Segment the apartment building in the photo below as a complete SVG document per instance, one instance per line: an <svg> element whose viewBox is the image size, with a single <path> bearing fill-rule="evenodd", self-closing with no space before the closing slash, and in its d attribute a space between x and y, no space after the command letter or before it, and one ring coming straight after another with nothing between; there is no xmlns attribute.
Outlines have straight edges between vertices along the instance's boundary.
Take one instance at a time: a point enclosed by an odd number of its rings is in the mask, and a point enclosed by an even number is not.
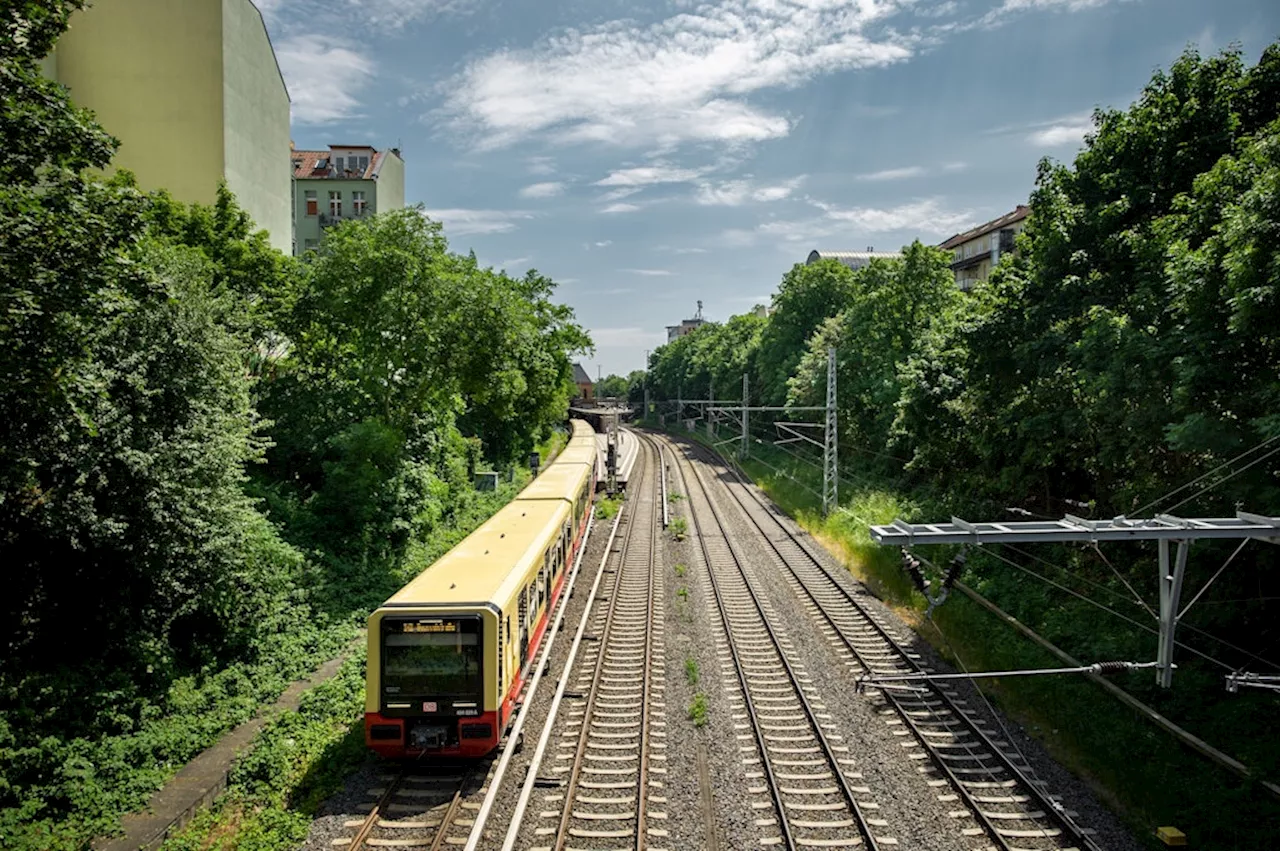
<svg viewBox="0 0 1280 851"><path fill-rule="evenodd" d="M682 337L687 335L705 323L703 316L703 303L700 299L697 303L697 312L693 318L682 320L679 325L667 326L667 341L671 342Z"/></svg>
<svg viewBox="0 0 1280 851"><path fill-rule="evenodd" d="M953 259L951 264L959 289L968 291L976 282L986 280L1002 255L1014 251L1016 233L1021 232L1031 208L1026 205L1018 205L1014 211L965 232L952 236L938 247L952 253Z"/></svg>
<svg viewBox="0 0 1280 851"><path fill-rule="evenodd" d="M289 141L290 101L263 18L252 0L95 0L92 5L71 15L69 28L43 63L44 73L67 86L75 103L93 110L101 124L121 142L112 168L133 171L143 190L165 189L179 201L212 205L219 181L224 180L258 227L269 231L272 244L286 252L291 249L291 175L281 153Z"/></svg>
<svg viewBox="0 0 1280 851"><path fill-rule="evenodd" d="M844 251L812 250L807 257L805 265L811 265L823 259L835 259L852 269L856 270L869 266L871 259L884 259L888 260L901 259L901 252L878 252L869 247L865 252Z"/></svg>
<svg viewBox="0 0 1280 851"><path fill-rule="evenodd" d="M404 163L398 148L382 151L366 145L331 145L327 151L298 151L291 146L293 182L294 252L300 256L319 247L325 230L343 221L403 207L405 198L404 182L405 178Z"/></svg>

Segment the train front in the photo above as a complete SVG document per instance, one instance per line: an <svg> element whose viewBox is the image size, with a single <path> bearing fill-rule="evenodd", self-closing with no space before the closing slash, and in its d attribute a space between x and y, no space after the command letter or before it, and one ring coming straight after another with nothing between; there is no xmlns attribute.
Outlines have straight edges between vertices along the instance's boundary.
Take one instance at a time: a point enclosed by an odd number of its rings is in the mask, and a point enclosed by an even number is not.
<svg viewBox="0 0 1280 851"><path fill-rule="evenodd" d="M442 613L429 610L382 608L369 617L369 664L366 699L366 742L374 751L387 758L444 757L470 758L483 756L496 748L501 733L495 674L485 660L496 659L497 616L488 610Z"/></svg>

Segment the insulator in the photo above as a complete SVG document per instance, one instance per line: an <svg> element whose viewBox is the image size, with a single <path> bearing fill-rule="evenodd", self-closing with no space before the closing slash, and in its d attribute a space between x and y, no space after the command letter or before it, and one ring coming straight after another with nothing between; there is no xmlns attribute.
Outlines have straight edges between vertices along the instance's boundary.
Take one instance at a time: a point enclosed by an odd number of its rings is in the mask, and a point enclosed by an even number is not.
<svg viewBox="0 0 1280 851"><path fill-rule="evenodd" d="M921 593L925 593L929 584L925 579L922 573L919 560L912 556L909 552L903 549L903 567L912 579L913 583Z"/></svg>
<svg viewBox="0 0 1280 851"><path fill-rule="evenodd" d="M1094 664L1099 671L1104 673L1124 671L1129 669L1130 663L1122 661L1107 661Z"/></svg>
<svg viewBox="0 0 1280 851"><path fill-rule="evenodd" d="M966 549L961 549L952 560L943 581L943 588L949 591L958 579L967 561L967 554Z"/></svg>

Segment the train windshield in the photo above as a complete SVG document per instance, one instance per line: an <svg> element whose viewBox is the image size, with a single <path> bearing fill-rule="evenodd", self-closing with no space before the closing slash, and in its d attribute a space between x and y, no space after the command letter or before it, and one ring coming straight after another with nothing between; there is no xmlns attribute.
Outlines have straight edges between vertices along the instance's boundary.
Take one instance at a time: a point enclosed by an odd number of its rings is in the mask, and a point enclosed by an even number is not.
<svg viewBox="0 0 1280 851"><path fill-rule="evenodd" d="M455 697L478 698L482 695L481 660L482 645L479 618L383 620L382 685L386 701L419 697Z"/></svg>

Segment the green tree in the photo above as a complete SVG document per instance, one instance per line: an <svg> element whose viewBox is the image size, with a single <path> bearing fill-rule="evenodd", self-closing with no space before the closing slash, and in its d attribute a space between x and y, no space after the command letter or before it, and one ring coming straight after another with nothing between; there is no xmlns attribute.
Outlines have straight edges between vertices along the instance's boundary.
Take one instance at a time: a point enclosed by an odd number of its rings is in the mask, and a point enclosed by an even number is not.
<svg viewBox="0 0 1280 851"><path fill-rule="evenodd" d="M821 405L825 399L828 347L836 347L842 439L881 453L886 447L901 391L900 368L929 340L943 334L955 317L965 296L957 289L947 253L916 242L904 249L902 260L876 260L853 273L854 293L844 311L821 324L790 383L789 402L800 405Z"/></svg>
<svg viewBox="0 0 1280 851"><path fill-rule="evenodd" d="M758 368L762 402L773 405L783 404L787 396L789 379L793 376L810 338L825 320L840 313L850 304L856 293L856 285L853 270L836 260L825 259L811 265L797 264L784 275L778 291L773 298L773 313L762 331L759 343Z"/></svg>
<svg viewBox="0 0 1280 851"><path fill-rule="evenodd" d="M65 89L39 75L37 64L79 3L29 2L6 6L0 43L0 133L10 154L0 166L0 254L6 272L0 285L0 367L7 377L0 391L0 557L15 575L5 601L6 675L20 675L24 660L46 653L73 666L109 655L122 669L163 680L180 654L192 651L199 639L215 643L228 628L210 626L198 637L192 624L203 598L236 569L247 504L240 491L244 464L257 456L247 382L236 354L241 345L216 319L223 311L201 258L142 239L147 200L124 179L104 183L84 179L82 170L107 165L115 143L87 114L70 103ZM184 640L173 642L175 625L186 618Z"/></svg>
<svg viewBox="0 0 1280 851"><path fill-rule="evenodd" d="M1276 89L1280 52L1272 45L1255 68L1245 69L1237 50L1206 59L1189 50L1166 72L1157 73L1131 109L1099 111L1085 148L1071 167L1042 162L1032 200L1033 212L1020 243L1025 262L990 285L991 313L965 331L966 383L960 407L976 416L967 429L981 468L977 476L1006 496L1036 500L1044 509L1061 510L1063 499L1105 501L1104 511L1129 511L1171 482L1191 478L1209 458L1172 445L1168 428L1177 418L1172 391L1180 364L1193 347L1180 331L1166 268L1178 234L1168 217L1181 216L1195 250L1216 220L1223 200L1204 185L1199 205L1188 197L1201 176L1277 117ZM1217 432L1216 453L1242 449L1260 434L1247 428Z"/></svg>
<svg viewBox="0 0 1280 851"><path fill-rule="evenodd" d="M627 379L621 376L615 374L611 374L595 384L595 395L598 397L626 397L629 385Z"/></svg>

